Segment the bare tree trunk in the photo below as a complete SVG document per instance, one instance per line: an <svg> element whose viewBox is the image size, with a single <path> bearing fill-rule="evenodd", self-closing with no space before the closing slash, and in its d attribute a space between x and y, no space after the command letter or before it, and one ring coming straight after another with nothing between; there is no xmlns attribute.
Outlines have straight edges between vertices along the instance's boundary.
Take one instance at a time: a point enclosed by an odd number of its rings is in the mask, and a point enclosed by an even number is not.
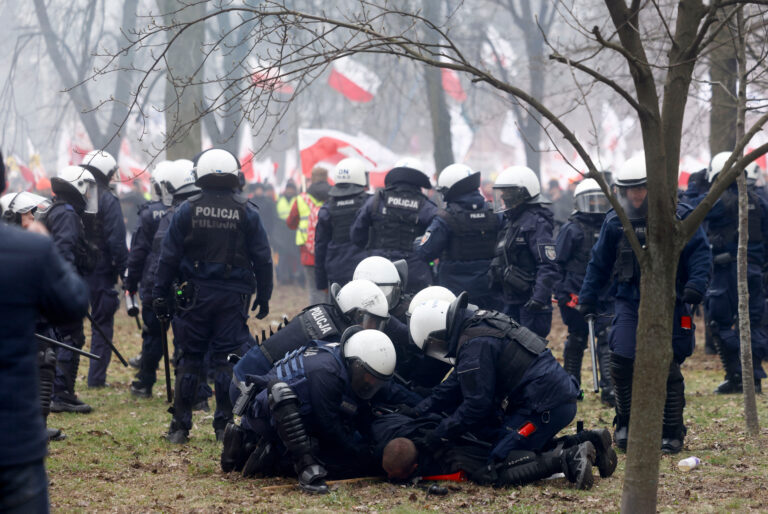
<svg viewBox="0 0 768 514"><path fill-rule="evenodd" d="M709 59L710 79L712 83L712 96L710 102L710 119L709 142L710 152L713 156L720 152L733 150L737 137L735 132L737 120L736 82L737 76L737 62L736 49L731 40L731 36L728 30L720 30L715 37L715 41ZM722 9L720 18L725 18L727 13Z"/></svg>
<svg viewBox="0 0 768 514"><path fill-rule="evenodd" d="M436 173L454 162L451 132L451 118L442 84L442 70L431 66L425 65L424 69L428 102L432 125L433 143L433 153ZM442 3L431 1L424 3L424 17L438 25L442 10ZM429 43L437 43L437 41L429 41ZM430 33L430 38L434 37Z"/></svg>
<svg viewBox="0 0 768 514"><path fill-rule="evenodd" d="M747 253L748 249L749 227L748 221L749 211L746 177L744 173L740 173L738 178L739 218L737 264L738 302L738 310L743 391L744 411L747 433L753 437L758 436L760 430L756 404L751 345L751 331L749 311L749 294L747 274L748 268ZM736 128L736 140L740 139L744 136L746 108L746 81L747 77L745 49L743 7L737 7L737 35L736 39L739 83L738 90L738 112Z"/></svg>
<svg viewBox="0 0 768 514"><path fill-rule="evenodd" d="M172 160L183 158L190 159L201 150L201 129L198 119L202 110L202 101L203 87L192 82L202 82L202 77L194 74L200 65L202 54L200 45L204 38L204 23L196 23L185 30L174 42L167 54L167 79L165 93L166 143L166 158ZM197 20L205 16L205 3L199 2L184 6L179 0L160 0L159 3L164 13L171 13L183 7L184 9L172 15L164 14L166 26L174 23ZM177 31L171 30L168 34L169 39L175 35Z"/></svg>

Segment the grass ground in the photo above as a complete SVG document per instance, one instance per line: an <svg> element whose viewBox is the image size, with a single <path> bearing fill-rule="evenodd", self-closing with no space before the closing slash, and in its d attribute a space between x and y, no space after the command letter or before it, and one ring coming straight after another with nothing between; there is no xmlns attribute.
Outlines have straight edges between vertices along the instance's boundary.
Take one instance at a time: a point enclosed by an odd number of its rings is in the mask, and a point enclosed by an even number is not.
<svg viewBox="0 0 768 514"><path fill-rule="evenodd" d="M162 437L169 424L162 373L151 400L133 399L128 390L134 370L124 368L114 358L108 373L109 388L89 391L84 382L87 363L81 366L78 387L80 396L95 408L89 415L51 414L49 425L63 428L69 438L51 444L48 465L52 509L59 511L173 512L244 511L373 511L414 512L421 511L468 512L491 511L548 512L619 511L625 456L619 456L619 467L612 478L601 480L596 473L595 487L589 491L574 491L561 478L521 488L491 489L464 483L455 485L447 497L427 497L425 491L381 482L360 482L337 485L329 495L314 498L297 491L289 479L245 480L238 474L223 474L218 465L220 445L216 443L211 425L213 413L195 412L190 444L181 447L168 444ZM765 490L768 468L768 428L763 428L759 441L744 436L741 396L718 397L712 394L722 375L717 357L704 355L702 343L684 366L688 404L685 413L688 434L682 455L662 458L658 509L663 512L719 512L768 511L768 494ZM271 306L273 314L263 322L250 321L254 330L268 329L270 319L277 323L283 313L293 316L305 302L305 294L298 289L280 288ZM121 310L116 319L116 342L126 359L140 350L140 335L133 321ZM613 413L587 392L577 415L588 427L610 426ZM565 333L556 313L549 345L559 358ZM693 454L703 461L699 468L687 473L677 470L677 461ZM761 426L768 427L768 394L757 397ZM584 382L591 381L589 359L585 357Z"/></svg>

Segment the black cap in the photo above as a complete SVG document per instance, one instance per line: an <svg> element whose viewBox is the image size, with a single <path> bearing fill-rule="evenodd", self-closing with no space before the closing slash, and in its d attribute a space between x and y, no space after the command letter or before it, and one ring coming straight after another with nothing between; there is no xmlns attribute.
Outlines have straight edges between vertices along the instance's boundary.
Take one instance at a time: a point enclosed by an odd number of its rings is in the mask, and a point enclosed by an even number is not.
<svg viewBox="0 0 768 514"><path fill-rule="evenodd" d="M432 187L429 179L425 174L418 170L407 167L396 167L388 172L385 178L385 187L399 183L403 183L415 185L421 188L430 189Z"/></svg>

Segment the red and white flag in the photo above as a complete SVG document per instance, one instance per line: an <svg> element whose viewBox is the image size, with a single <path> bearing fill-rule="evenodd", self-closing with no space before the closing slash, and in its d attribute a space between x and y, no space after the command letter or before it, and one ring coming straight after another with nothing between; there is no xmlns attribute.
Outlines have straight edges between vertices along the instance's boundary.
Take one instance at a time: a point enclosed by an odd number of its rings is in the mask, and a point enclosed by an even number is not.
<svg viewBox="0 0 768 514"><path fill-rule="evenodd" d="M248 60L249 67L253 70L251 74L251 80L255 86L266 90L270 90L285 94L292 94L295 90L294 86L287 80L286 80L280 67L265 62L254 58Z"/></svg>
<svg viewBox="0 0 768 514"><path fill-rule="evenodd" d="M455 100L461 103L465 101L467 97L466 93L463 89L458 75L454 70L446 68L441 68L442 80L442 87L447 94Z"/></svg>
<svg viewBox="0 0 768 514"><path fill-rule="evenodd" d="M351 101L356 102L368 102L373 99L381 83L380 79L373 71L361 64L352 60L349 56L333 61L331 73L328 80L328 84L342 94Z"/></svg>
<svg viewBox="0 0 768 514"><path fill-rule="evenodd" d="M341 160L348 157L358 157L366 160L370 163L371 171L378 170L388 170L397 159L396 155L373 139L364 135L353 136L339 131L322 129L299 129L299 141L301 168L304 175L309 177L313 168L317 165L333 166Z"/></svg>

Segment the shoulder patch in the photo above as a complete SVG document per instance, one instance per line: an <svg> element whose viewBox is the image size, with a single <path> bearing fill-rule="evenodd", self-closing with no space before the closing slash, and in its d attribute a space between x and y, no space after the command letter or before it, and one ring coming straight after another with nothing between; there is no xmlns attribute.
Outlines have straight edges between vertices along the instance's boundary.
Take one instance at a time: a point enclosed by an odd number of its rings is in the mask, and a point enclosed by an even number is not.
<svg viewBox="0 0 768 514"><path fill-rule="evenodd" d="M429 232L425 232L420 241L420 245L424 245L429 239L431 235L431 232L427 231Z"/></svg>
<svg viewBox="0 0 768 514"><path fill-rule="evenodd" d="M555 261L556 257L556 252L554 244L539 244L538 247L541 261Z"/></svg>

